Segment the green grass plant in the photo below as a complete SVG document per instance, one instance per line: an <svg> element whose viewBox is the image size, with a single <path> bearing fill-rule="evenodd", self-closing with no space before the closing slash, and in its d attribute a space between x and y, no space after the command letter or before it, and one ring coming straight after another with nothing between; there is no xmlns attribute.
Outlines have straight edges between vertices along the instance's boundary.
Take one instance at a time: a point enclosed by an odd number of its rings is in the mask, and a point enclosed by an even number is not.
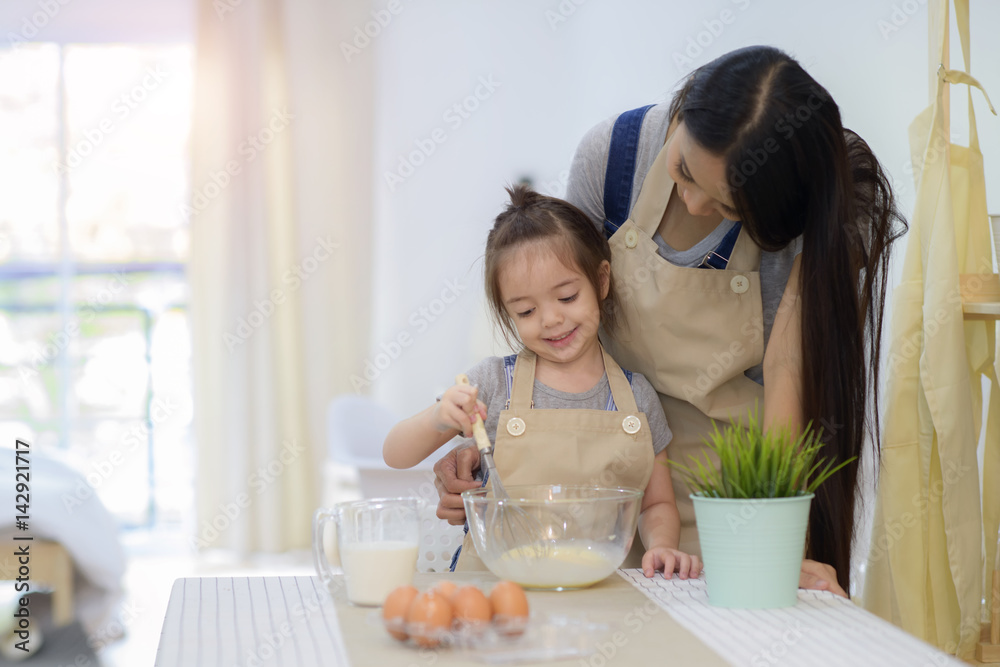
<svg viewBox="0 0 1000 667"><path fill-rule="evenodd" d="M809 423L799 436L793 438L788 427L763 430L755 414L751 413L746 428L740 423L727 425L721 432L717 422L713 431L704 441L710 450L718 456L720 463L718 469L705 452L702 459L691 455L691 467L673 461L669 464L680 470L692 493L705 497L743 499L778 498L793 497L812 493L832 475L857 457L852 458L834 467L834 461L818 457L823 447L821 431L814 431Z"/></svg>

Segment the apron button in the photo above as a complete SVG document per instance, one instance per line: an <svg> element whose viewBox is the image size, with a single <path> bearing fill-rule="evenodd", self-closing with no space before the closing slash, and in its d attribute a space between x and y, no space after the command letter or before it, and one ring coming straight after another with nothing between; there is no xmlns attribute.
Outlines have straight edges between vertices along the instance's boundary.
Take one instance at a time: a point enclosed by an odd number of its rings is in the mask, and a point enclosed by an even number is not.
<svg viewBox="0 0 1000 667"><path fill-rule="evenodd" d="M506 427L509 434L516 437L522 435L525 430L525 423L521 418L515 417L509 420Z"/></svg>
<svg viewBox="0 0 1000 667"><path fill-rule="evenodd" d="M635 229L628 229L625 234L625 243L626 247L631 249L636 247L638 240L638 235Z"/></svg>
<svg viewBox="0 0 1000 667"><path fill-rule="evenodd" d="M745 293L749 288L749 280L746 276L740 275L732 277L731 284L731 288L734 293L739 294Z"/></svg>
<svg viewBox="0 0 1000 667"><path fill-rule="evenodd" d="M633 415L626 416L622 423L623 428L626 433L632 435L637 433L641 428L641 422L639 418Z"/></svg>

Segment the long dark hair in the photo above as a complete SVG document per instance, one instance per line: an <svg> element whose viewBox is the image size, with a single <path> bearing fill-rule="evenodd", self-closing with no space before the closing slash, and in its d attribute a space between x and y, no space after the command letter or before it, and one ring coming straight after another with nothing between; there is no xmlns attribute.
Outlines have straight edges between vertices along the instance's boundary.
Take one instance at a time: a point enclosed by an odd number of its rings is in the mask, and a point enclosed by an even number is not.
<svg viewBox="0 0 1000 667"><path fill-rule="evenodd" d="M835 566L840 584L848 593L859 467L866 435L874 440L877 471L880 454L878 388L880 347L891 243L905 232L906 224L896 210L890 182L866 142L842 125L839 109L830 95L792 58L776 48L757 46L733 51L694 71L673 99L670 118L684 123L689 136L708 152L726 160L727 187L746 232L763 250L776 251L802 235L800 277L802 360L802 406L805 419L824 431L824 455L839 461L859 457L820 487L810 512L807 557Z"/></svg>

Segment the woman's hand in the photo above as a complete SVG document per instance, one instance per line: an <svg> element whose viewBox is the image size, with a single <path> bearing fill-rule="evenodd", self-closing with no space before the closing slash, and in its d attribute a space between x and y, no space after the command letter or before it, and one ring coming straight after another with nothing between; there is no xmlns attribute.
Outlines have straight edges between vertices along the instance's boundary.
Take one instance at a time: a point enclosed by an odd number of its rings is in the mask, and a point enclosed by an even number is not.
<svg viewBox="0 0 1000 667"><path fill-rule="evenodd" d="M446 520L453 525L463 525L466 519L464 505L460 495L464 491L481 487L481 483L474 480L473 472L480 467L480 457L478 449L474 446L461 445L444 456L434 465L435 483L440 499L436 514L438 518Z"/></svg>
<svg viewBox="0 0 1000 667"><path fill-rule="evenodd" d="M804 559L801 567L799 587L805 589L826 590L848 599L847 593L839 586L836 570L830 565L807 559Z"/></svg>
<svg viewBox="0 0 1000 667"><path fill-rule="evenodd" d="M657 570L662 570L665 578L670 579L673 572L677 572L681 579L696 578L701 574L702 566L699 557L668 547L656 547L647 551L642 558L642 567L644 575L648 578L652 578Z"/></svg>

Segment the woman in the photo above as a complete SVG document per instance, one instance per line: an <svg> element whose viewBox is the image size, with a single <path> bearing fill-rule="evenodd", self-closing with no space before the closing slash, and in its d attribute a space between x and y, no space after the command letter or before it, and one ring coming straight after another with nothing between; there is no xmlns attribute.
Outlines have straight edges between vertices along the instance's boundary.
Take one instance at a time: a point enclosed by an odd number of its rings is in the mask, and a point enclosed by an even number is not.
<svg viewBox="0 0 1000 667"><path fill-rule="evenodd" d="M824 484L812 505L801 585L846 593L850 583L850 559L860 458L868 433L878 442L878 363L890 244L905 231L886 176L865 142L842 125L838 107L828 93L789 56L771 47L748 47L725 55L693 72L670 104L634 110L595 127L582 140L572 165L567 198L610 234L612 266L626 306L623 331L605 344L621 365L646 375L658 392L675 439L668 449L671 460L685 461L702 450L701 440L714 421L738 420L757 405L762 406L765 426L823 427L826 456L838 461L860 457ZM461 458L450 456L437 465L442 501L437 515L454 523L465 517L456 493L478 485L468 481L476 461L463 451ZM673 477L682 521L681 550L699 554L692 507L682 480Z"/></svg>

